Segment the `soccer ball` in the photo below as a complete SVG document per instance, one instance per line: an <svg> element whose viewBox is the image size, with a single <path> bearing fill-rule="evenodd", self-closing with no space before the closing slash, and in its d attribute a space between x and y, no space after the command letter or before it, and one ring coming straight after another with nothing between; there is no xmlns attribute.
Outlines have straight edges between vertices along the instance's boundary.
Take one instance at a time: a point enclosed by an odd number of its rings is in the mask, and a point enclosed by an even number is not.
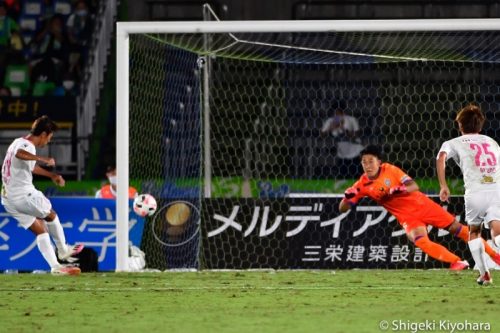
<svg viewBox="0 0 500 333"><path fill-rule="evenodd" d="M136 214L142 217L149 216L150 216L154 214L157 208L157 203L155 199L152 195L148 194L139 194L134 200L133 205L133 209Z"/></svg>

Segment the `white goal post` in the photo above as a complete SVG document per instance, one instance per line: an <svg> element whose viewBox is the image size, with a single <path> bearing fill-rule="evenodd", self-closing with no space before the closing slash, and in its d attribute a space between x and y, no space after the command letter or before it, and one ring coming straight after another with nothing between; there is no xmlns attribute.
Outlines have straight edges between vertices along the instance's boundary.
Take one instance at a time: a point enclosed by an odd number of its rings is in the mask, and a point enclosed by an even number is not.
<svg viewBox="0 0 500 333"><path fill-rule="evenodd" d="M117 22L117 72L116 83L117 87L116 104L116 156L117 178L116 233L116 271L129 271L127 260L129 239L128 228L129 200L128 202L129 170L129 39L130 34L163 33L175 34L186 33L252 33L260 32L264 33L293 32L399 32L414 31L418 32L435 31L495 31L500 30L500 19L448 19L422 20L387 20L295 21L244 21L156 22ZM205 123L204 130L205 139L209 137L210 126ZM205 197L210 197L209 182L205 191ZM205 174L205 180L210 180L210 175ZM209 156L204 162L210 164ZM202 112L209 112L208 107Z"/></svg>

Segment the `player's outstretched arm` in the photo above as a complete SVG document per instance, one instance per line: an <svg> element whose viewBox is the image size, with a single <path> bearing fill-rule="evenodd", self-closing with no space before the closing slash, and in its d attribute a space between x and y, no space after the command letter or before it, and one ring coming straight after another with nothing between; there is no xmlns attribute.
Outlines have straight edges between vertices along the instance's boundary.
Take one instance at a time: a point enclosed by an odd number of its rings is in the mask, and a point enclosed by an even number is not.
<svg viewBox="0 0 500 333"><path fill-rule="evenodd" d="M414 192L419 190L419 187L417 183L413 180L407 180L404 184L400 185L392 186L389 190L389 195L394 195L408 193Z"/></svg>
<svg viewBox="0 0 500 333"><path fill-rule="evenodd" d="M347 203L345 199L342 199L339 205L339 211L342 213L344 213L348 211L349 209L350 211L351 206Z"/></svg>
<svg viewBox="0 0 500 333"><path fill-rule="evenodd" d="M351 200L356 197L358 195L359 191L360 190L355 187L349 187L344 193L344 197L341 201L339 205L339 210L342 214L350 210L355 204L355 202Z"/></svg>
<svg viewBox="0 0 500 333"><path fill-rule="evenodd" d="M56 185L61 186L61 187L65 185L65 181L63 177L60 175L49 171L37 165L36 164L32 172L34 174L44 176L50 178Z"/></svg>
<svg viewBox="0 0 500 333"><path fill-rule="evenodd" d="M18 149L15 156L17 158L26 161L34 161L41 162L47 165L48 166L54 166L56 161L52 158L48 157L44 157L36 155L33 154L27 151L22 149Z"/></svg>
<svg viewBox="0 0 500 333"><path fill-rule="evenodd" d="M408 193L414 192L419 190L419 186L414 180L408 181L410 182L405 183L406 188Z"/></svg>
<svg viewBox="0 0 500 333"><path fill-rule="evenodd" d="M448 202L450 195L450 191L447 184L446 177L446 163L447 153L445 152L440 152L436 163L436 167L437 175L440 186L440 200L444 202Z"/></svg>

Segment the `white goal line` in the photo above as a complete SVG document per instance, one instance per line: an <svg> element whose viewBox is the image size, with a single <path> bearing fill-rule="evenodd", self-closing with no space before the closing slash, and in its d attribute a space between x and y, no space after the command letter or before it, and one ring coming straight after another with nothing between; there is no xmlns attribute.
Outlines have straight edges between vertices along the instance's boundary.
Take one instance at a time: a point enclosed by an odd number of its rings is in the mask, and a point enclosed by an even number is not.
<svg viewBox="0 0 500 333"><path fill-rule="evenodd" d="M166 292L173 291L235 291L239 290L252 291L285 291L289 290L296 291L322 291L363 290L406 290L410 291L417 290L443 290L443 286L407 286L403 285L369 286L335 286L307 285L285 286L260 286L238 285L232 285L230 286L209 286L179 287L172 286L170 287L161 286L137 287L120 287L112 288L108 287L104 288L80 287L59 287L55 288L51 287L42 288L38 287L28 288L0 288L1 292L92 292L133 292L156 291L162 291ZM460 286L461 289L478 289L474 284L470 286Z"/></svg>

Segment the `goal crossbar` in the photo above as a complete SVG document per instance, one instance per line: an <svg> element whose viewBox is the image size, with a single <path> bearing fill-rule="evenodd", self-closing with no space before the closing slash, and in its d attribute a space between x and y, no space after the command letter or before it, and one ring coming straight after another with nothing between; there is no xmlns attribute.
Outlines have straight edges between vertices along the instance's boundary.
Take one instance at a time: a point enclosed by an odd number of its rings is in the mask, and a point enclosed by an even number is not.
<svg viewBox="0 0 500 333"><path fill-rule="evenodd" d="M294 21L290 20L276 21L193 21L171 22L117 22L117 29L118 36L122 35L144 33L209 33L282 32L350 32L417 31L492 31L500 29L500 19L416 19L414 20L314 20Z"/></svg>

